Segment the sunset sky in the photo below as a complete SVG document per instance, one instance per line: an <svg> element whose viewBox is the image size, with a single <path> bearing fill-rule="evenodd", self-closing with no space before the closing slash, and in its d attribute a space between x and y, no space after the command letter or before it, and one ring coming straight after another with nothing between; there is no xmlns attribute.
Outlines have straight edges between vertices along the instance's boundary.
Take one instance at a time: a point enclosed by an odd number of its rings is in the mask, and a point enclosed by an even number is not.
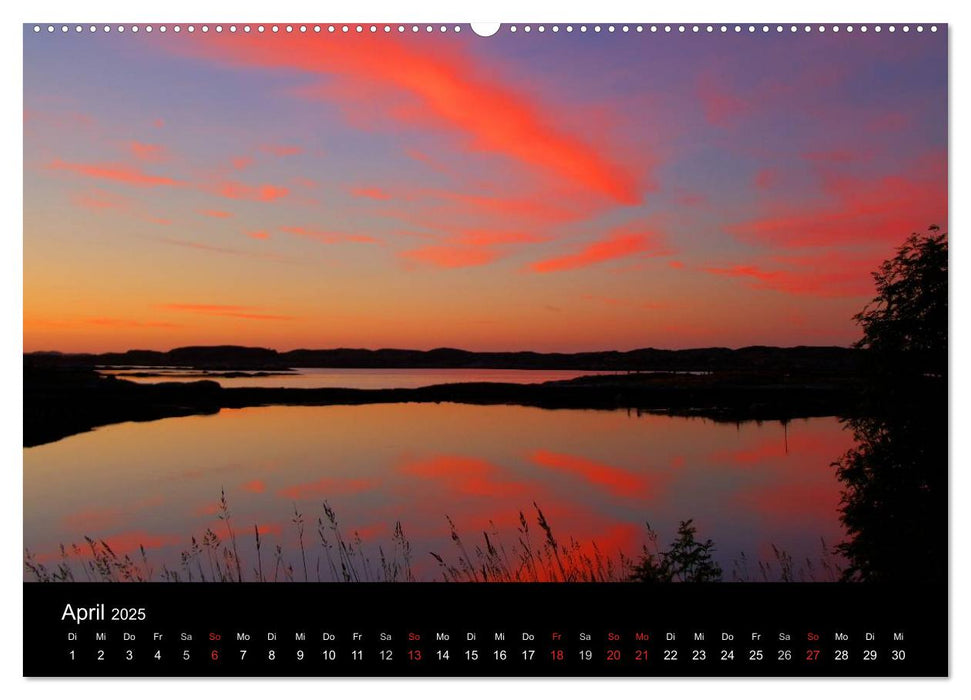
<svg viewBox="0 0 971 700"><path fill-rule="evenodd" d="M502 32L488 39L462 33L288 34L34 33L26 26L24 41L24 350L101 351L229 343L275 347L387 347L557 351L747 345L848 344L859 334L851 319L874 293L869 272L912 231L947 223L947 33L701 34Z"/></svg>

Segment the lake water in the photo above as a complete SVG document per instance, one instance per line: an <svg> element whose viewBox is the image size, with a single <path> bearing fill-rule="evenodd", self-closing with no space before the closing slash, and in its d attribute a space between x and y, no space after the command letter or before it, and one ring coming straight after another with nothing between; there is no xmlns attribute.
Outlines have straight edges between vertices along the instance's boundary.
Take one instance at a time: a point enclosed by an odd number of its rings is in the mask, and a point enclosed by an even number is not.
<svg viewBox="0 0 971 700"><path fill-rule="evenodd" d="M114 375L139 383L155 383L165 381L196 381L200 379L211 379L226 387L303 388L336 388L381 389L415 388L439 384L467 382L496 382L526 384L572 379L580 376L614 374L610 372L559 370L446 369L297 368L293 373L265 376L226 377L208 376L202 371L182 368L122 369L104 368L101 373ZM149 372L160 375L152 377L136 377L131 374Z"/></svg>
<svg viewBox="0 0 971 700"><path fill-rule="evenodd" d="M742 552L748 561L748 578L758 578L758 560L774 561L773 544L792 555L798 568L804 559L819 560L823 541L832 546L843 537L838 515L840 488L830 463L852 444L836 417L795 420L786 428L779 422L734 424L622 411L555 410L510 406L477 406L442 403L312 407L281 406L223 410L216 414L112 425L24 451L24 543L44 564L56 564L59 544L82 543L84 535L105 540L116 553L135 555L142 544L156 570L163 563L178 570L180 552L209 528L226 536L225 522L218 518L219 491L225 489L246 575L255 570L254 525L261 531L263 569L273 569L274 549L280 544L299 581L303 579L293 507L303 514L309 576L328 578L316 527L323 499L333 507L346 534L357 532L376 562L378 545L389 553L394 523L399 520L411 545L415 574L428 579L440 571L429 551L455 560L462 554L449 535L448 515L471 553L485 530L511 550L517 545L520 510L526 514L534 541L542 541L532 504L537 502L561 543L574 538L582 551L592 552L592 541L605 555L636 555L646 540L645 520L657 531L662 547L673 539L679 520L694 518L700 539L712 538L727 579Z"/></svg>

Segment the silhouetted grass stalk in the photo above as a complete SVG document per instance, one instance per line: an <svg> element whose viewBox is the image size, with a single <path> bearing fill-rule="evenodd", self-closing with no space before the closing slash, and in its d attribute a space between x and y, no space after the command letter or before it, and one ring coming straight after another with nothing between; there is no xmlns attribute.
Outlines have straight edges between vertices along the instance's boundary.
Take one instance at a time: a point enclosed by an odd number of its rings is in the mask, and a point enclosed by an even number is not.
<svg viewBox="0 0 971 700"><path fill-rule="evenodd" d="M530 537L530 521L521 510L515 545L508 551L497 527L489 520L490 530L482 530L482 542L468 548L452 518L445 516L456 555L433 551L428 553L438 565L439 580L455 582L590 582L625 581L637 577L644 581L644 572L670 571L675 544L669 552L660 551L657 533L647 524L641 558L637 563L621 551L605 554L594 540L586 548L572 537L565 541L558 540L539 504L533 503L535 521L544 535L536 545ZM57 564L43 564L29 549L25 553L25 572L36 581L87 581L244 581L243 566L225 492L221 490L217 517L226 524L227 545L213 529L207 529L200 542L192 535L189 547L180 552L178 568L152 566L145 548L138 546L138 560L116 553L105 541L84 537L87 548L60 545ZM314 569L316 581L321 581L321 558L330 581L417 581L412 564L412 548L399 521L395 523L389 550L377 544L379 567L373 567L363 541L356 531L350 539L345 537L334 509L324 500L316 525L320 546ZM836 581L841 570L830 548L821 539L821 553L817 563L808 558L797 568L788 552L773 546L773 560L757 562L758 573L753 576L744 552L733 561L729 581ZM293 569L281 545L275 545L272 581L294 581ZM294 504L293 518L305 582L310 580L304 536L304 517ZM266 581L262 560L263 540L258 525L254 524L256 566L252 569L255 581ZM680 568L674 580L684 580L684 568Z"/></svg>

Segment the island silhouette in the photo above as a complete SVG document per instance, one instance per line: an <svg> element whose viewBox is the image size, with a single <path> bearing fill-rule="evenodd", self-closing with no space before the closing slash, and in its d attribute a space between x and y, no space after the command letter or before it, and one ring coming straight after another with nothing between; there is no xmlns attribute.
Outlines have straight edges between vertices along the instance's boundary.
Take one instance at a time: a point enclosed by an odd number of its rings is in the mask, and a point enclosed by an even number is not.
<svg viewBox="0 0 971 700"><path fill-rule="evenodd" d="M476 404L508 404L555 408L658 410L703 415L720 420L782 419L826 415L853 415L861 393L861 351L852 348L803 346L787 348L756 346L737 349L705 348L678 350L647 349L580 353L476 352L461 350L338 349L279 352L271 349L234 346L194 346L163 351L131 350L123 353L79 354L40 352L24 354L24 446L43 444L102 425L217 412L222 408L275 405L319 405L409 402L452 402ZM486 382L440 384L410 389L296 388L223 387L211 379L166 383L158 368L201 370L214 377L278 374L297 368L428 369L554 369L613 373L533 384ZM98 372L103 367L137 369L135 376L160 378L158 383L138 383Z"/></svg>

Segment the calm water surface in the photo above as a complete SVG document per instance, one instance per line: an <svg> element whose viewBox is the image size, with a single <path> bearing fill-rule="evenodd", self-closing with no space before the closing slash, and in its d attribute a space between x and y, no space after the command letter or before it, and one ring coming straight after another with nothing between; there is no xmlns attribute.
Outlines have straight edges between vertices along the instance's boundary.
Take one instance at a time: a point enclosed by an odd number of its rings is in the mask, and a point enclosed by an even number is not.
<svg viewBox="0 0 971 700"><path fill-rule="evenodd" d="M59 543L82 542L83 535L104 539L117 553L134 553L144 544L153 562L178 566L178 554L209 528L226 534L216 510L221 488L226 490L236 531L247 535L239 554L252 563L251 535L256 524L264 534L264 558L279 543L290 553L296 546L293 506L305 514L308 541L313 542L323 499L336 510L343 529L386 549L395 521L401 521L419 571L430 576L438 571L429 551L456 556L445 515L452 517L467 543L477 542L491 523L514 544L519 512L539 503L558 537L597 542L602 552L636 554L645 540L644 521L649 521L665 544L671 541L680 519L694 518L701 538L713 538L726 575L742 551L750 562L772 558L772 544L785 549L798 561L820 557L821 539L833 545L843 536L837 512L841 493L830 463L851 445L851 437L833 417L793 421L785 431L781 423L725 424L702 419L630 414L625 411L545 410L525 407L446 404L389 404L356 406L247 408L197 416L109 426L24 451L25 546L49 563L55 561ZM308 555L313 572L319 546Z"/></svg>
<svg viewBox="0 0 971 700"><path fill-rule="evenodd" d="M228 377L208 376L200 370L166 368L159 370L104 369L101 373L112 374L137 383L155 383L165 381L196 381L200 379L211 379L226 387L303 388L346 388L371 389L415 388L439 384L467 382L496 382L525 384L568 379L591 375L614 374L610 372L559 370L442 369L380 369L298 368L292 373L267 376ZM161 375L154 377L135 377L130 374L149 371Z"/></svg>

